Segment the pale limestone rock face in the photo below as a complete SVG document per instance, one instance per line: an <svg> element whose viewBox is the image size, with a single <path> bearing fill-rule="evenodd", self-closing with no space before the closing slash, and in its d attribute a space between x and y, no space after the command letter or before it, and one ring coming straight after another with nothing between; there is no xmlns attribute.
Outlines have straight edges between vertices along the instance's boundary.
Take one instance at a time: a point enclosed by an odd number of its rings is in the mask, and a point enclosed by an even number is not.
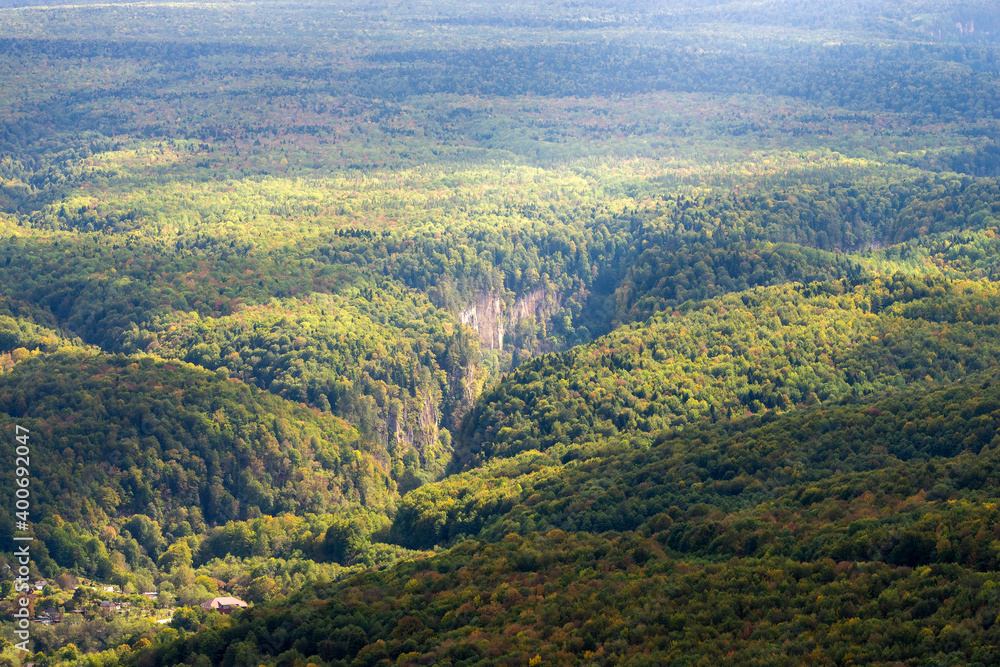
<svg viewBox="0 0 1000 667"><path fill-rule="evenodd" d="M532 316L540 319L550 313L553 299L547 299L544 288L538 287L518 298L508 310L500 295L493 293L480 293L475 301L460 312L460 321L477 332L483 347L492 350L502 350L506 332L513 329L519 321Z"/></svg>

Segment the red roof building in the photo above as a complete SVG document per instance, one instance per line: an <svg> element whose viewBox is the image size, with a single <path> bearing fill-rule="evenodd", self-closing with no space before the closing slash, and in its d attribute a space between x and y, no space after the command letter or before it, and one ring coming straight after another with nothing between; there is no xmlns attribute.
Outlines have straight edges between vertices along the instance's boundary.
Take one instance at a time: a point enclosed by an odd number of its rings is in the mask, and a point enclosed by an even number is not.
<svg viewBox="0 0 1000 667"><path fill-rule="evenodd" d="M216 597L201 603L200 607L206 610L216 610L225 613L229 613L235 609L242 608L246 608L247 604L243 601L234 597Z"/></svg>

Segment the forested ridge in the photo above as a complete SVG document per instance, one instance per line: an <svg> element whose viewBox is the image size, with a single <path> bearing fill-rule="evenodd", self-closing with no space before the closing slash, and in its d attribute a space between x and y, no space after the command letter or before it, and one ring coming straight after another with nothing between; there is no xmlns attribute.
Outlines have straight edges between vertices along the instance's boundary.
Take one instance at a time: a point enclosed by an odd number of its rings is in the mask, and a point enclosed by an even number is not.
<svg viewBox="0 0 1000 667"><path fill-rule="evenodd" d="M3 451L14 461L16 425L30 432L32 582L30 652L15 648L13 571L0 566L0 665L325 665L996 664L1000 551L997 474L1000 416L1000 77L996 12L989 2L827 3L524 3L510 5L325 3L3 3L0 9L0 411ZM0 543L19 534L14 475L0 479ZM214 595L240 597L250 608L222 615L197 606ZM13 548L2 547L0 565L17 566Z"/></svg>

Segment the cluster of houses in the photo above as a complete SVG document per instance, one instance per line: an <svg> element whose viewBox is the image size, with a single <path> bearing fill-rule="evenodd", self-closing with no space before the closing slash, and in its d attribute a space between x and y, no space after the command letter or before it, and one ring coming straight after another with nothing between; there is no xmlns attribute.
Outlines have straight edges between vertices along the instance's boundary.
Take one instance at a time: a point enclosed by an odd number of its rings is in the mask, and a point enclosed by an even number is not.
<svg viewBox="0 0 1000 667"><path fill-rule="evenodd" d="M237 609L246 608L248 604L237 598L229 596L221 597L215 597L200 604L201 609L228 614ZM32 619L33 623L47 625L63 622L63 614L53 608L49 608L36 614L36 618ZM104 612L117 613L132 607L132 603L127 601L102 600L99 604L100 610ZM33 591L26 593L33 602L41 596L43 590L49 582L45 580L36 580L33 584ZM113 586L99 586L100 592L118 593L122 592ZM142 595L153 601L158 600L158 593L154 591L142 592ZM85 610L75 609L68 613L83 614Z"/></svg>
<svg viewBox="0 0 1000 667"><path fill-rule="evenodd" d="M53 608L49 608L44 611L36 615L35 619L30 620L36 624L49 625L62 622L63 618L59 611Z"/></svg>
<svg viewBox="0 0 1000 667"><path fill-rule="evenodd" d="M229 596L223 596L221 597L216 597L201 603L199 606L207 611L216 611L227 614L237 609L246 608L248 605L243 601L237 598ZM101 601L100 606L103 611L108 611L117 612L132 605L128 602ZM152 592L142 594L155 600L158 593ZM83 613L78 611L73 613Z"/></svg>
<svg viewBox="0 0 1000 667"><path fill-rule="evenodd" d="M61 622L63 620L62 616L57 609L49 608L36 614L36 618L30 620L34 623L48 625ZM33 602L40 597L44 588L49 582L45 580L37 580L33 582L33 590L26 594Z"/></svg>

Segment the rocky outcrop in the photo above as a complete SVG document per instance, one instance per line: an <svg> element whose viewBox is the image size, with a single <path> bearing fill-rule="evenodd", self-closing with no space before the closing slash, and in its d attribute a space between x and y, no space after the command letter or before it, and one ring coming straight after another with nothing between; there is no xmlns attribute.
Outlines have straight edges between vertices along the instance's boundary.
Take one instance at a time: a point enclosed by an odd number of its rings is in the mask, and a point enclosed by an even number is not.
<svg viewBox="0 0 1000 667"><path fill-rule="evenodd" d="M534 317L538 321L546 319L558 308L558 302L555 298L547 300L545 290L541 288L536 288L515 301L507 317L509 330L514 334L517 323L530 317Z"/></svg>
<svg viewBox="0 0 1000 667"><path fill-rule="evenodd" d="M403 399L393 398L386 401L385 405L377 408L379 419L374 433L370 434L373 439L385 447L384 451L374 454L387 468L391 469L390 451L395 452L396 457L402 458L408 450L412 449L418 454L421 468L435 467L434 461L442 458L440 439L440 410L439 399L419 391L416 396Z"/></svg>
<svg viewBox="0 0 1000 667"><path fill-rule="evenodd" d="M460 321L477 332L483 347L492 350L503 350L505 334L513 332L518 322L531 317L542 320L548 317L558 306L558 299L548 296L543 288L538 287L517 298L509 308L500 294L492 293L480 293L475 301L460 312Z"/></svg>
<svg viewBox="0 0 1000 667"><path fill-rule="evenodd" d="M503 314L504 303L500 295L489 293L481 293L475 303L468 306L460 312L460 321L477 332L481 341L482 346L488 349L502 350L504 333L506 329Z"/></svg>

